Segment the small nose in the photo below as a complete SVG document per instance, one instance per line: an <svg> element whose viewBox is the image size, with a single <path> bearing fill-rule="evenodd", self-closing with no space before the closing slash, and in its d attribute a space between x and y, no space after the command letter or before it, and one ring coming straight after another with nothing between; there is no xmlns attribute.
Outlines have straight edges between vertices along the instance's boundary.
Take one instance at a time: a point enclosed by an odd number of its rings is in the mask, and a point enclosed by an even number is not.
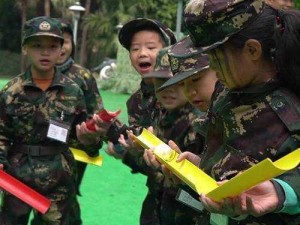
<svg viewBox="0 0 300 225"><path fill-rule="evenodd" d="M142 47L139 52L139 57L143 57L147 55L147 48L143 47Z"/></svg>
<svg viewBox="0 0 300 225"><path fill-rule="evenodd" d="M41 53L44 55L48 55L50 51L48 47L44 47L41 49Z"/></svg>

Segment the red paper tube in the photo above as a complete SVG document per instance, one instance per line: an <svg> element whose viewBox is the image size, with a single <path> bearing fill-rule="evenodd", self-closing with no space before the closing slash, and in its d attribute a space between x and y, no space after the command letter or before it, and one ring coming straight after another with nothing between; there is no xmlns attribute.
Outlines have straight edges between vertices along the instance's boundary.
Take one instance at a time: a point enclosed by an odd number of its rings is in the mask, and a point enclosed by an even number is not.
<svg viewBox="0 0 300 225"><path fill-rule="evenodd" d="M104 109L98 113L99 116L103 121L108 122L109 122L116 117L121 113L121 110L119 110L115 112L111 112ZM89 130L96 131L95 126L95 121L92 119L91 119L86 122L86 125Z"/></svg>
<svg viewBox="0 0 300 225"><path fill-rule="evenodd" d="M34 190L18 180L5 172L2 170L0 170L0 188L1 188L6 191L20 199L38 211L43 214L45 214L49 208L51 204L51 201Z"/></svg>

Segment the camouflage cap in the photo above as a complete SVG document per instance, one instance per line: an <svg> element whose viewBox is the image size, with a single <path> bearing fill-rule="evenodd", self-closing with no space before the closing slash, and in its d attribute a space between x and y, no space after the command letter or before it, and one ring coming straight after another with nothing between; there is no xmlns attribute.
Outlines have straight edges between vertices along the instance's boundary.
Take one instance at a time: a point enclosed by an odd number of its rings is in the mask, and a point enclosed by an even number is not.
<svg viewBox="0 0 300 225"><path fill-rule="evenodd" d="M186 27L190 35L190 39L186 39L187 43L184 45L188 47L192 45L192 44L197 47L202 47L197 51L206 51L212 49L228 40L231 36L235 34L245 27L250 23L257 18L257 17L263 10L265 4L263 0L190 0L185 9L184 18L185 27Z"/></svg>
<svg viewBox="0 0 300 225"><path fill-rule="evenodd" d="M50 36L55 37L61 39L62 43L64 39L62 35L61 27L61 23L56 19L49 17L44 16L40 17L37 17L27 21L26 22L24 26L23 34L23 38L22 45L24 45L27 40L32 37L37 36Z"/></svg>
<svg viewBox="0 0 300 225"><path fill-rule="evenodd" d="M73 30L72 25L69 20L68 20L64 18L59 18L58 20L60 21L61 25L62 28L61 28L63 32L67 32L71 34L72 38L73 36Z"/></svg>
<svg viewBox="0 0 300 225"><path fill-rule="evenodd" d="M185 48L185 41L188 37L186 38L174 45L169 48L168 53L171 70L174 75L160 87L157 91L160 91L168 87L184 80L192 76L197 73L209 68L209 60L207 55L203 54L195 48ZM176 54L179 50L180 54ZM185 54L181 54L184 50Z"/></svg>
<svg viewBox="0 0 300 225"><path fill-rule="evenodd" d="M168 47L161 49L158 54L156 58L156 62L155 67L153 72L148 73L143 76L143 78L149 78L153 77L158 78L165 78L167 79L173 76L170 66L168 55L168 50L170 47L169 45Z"/></svg>
<svg viewBox="0 0 300 225"><path fill-rule="evenodd" d="M174 34L171 29L157 20L145 18L139 18L132 20L125 24L121 29L119 33L119 41L123 47L127 49L128 51L130 48L132 36L139 31L150 29L156 30L157 31L161 34L166 45L167 46L171 45L176 43L176 39Z"/></svg>

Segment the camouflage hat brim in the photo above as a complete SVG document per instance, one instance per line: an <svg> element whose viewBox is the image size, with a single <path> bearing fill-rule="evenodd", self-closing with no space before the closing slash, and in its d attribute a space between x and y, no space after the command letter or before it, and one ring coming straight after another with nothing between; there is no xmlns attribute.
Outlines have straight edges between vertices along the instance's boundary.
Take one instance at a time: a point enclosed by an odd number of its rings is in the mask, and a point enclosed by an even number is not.
<svg viewBox="0 0 300 225"><path fill-rule="evenodd" d="M168 79L172 77L173 77L173 75L171 71L155 71L148 73L143 76L143 78L164 78Z"/></svg>
<svg viewBox="0 0 300 225"><path fill-rule="evenodd" d="M61 40L61 43L64 43L64 38L58 35L57 35L50 33L40 32L42 33L37 33L29 36L24 39L22 45L24 45L27 41L29 39L36 36L46 36L53 37L57 38Z"/></svg>
<svg viewBox="0 0 300 225"><path fill-rule="evenodd" d="M194 69L189 71L183 72L174 76L169 79L160 87L155 91L158 92L159 92L165 89L166 88L176 84L194 75L195 74L200 72L204 70L209 68L209 65L206 66L201 69Z"/></svg>
<svg viewBox="0 0 300 225"><path fill-rule="evenodd" d="M205 53L221 45L226 42L229 38L227 37L211 45L202 47L195 47L189 35L179 42L173 45L172 52L172 53L176 55L180 55L184 56L185 55L189 55L192 53L198 54L203 53Z"/></svg>

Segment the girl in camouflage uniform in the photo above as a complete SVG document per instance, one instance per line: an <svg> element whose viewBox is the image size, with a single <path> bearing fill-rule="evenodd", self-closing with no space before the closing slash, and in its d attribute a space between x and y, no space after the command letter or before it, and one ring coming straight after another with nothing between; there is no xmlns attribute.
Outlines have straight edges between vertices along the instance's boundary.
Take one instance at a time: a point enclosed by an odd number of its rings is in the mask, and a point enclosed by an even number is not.
<svg viewBox="0 0 300 225"><path fill-rule="evenodd" d="M212 103L208 112L209 124L202 129L206 134L206 147L200 158L188 153L183 153L178 160L186 157L190 159L207 173L218 181L224 181L264 159L269 158L274 161L299 147L300 121L299 80L299 56L300 12L291 10L283 12L264 5L263 1L257 0L219 1L191 0L185 10L185 20L190 36L174 47L173 51L179 55L183 55L190 51L206 52L209 54L211 67L218 71L219 79L229 90L216 90L212 99ZM253 224L260 225L285 225L300 224L300 209L298 200L300 193L300 176L299 167L274 179L264 182L237 196L225 199L220 202L215 202L204 195L199 196L206 209L201 215L203 220L198 224L210 224L248 225Z"/></svg>

